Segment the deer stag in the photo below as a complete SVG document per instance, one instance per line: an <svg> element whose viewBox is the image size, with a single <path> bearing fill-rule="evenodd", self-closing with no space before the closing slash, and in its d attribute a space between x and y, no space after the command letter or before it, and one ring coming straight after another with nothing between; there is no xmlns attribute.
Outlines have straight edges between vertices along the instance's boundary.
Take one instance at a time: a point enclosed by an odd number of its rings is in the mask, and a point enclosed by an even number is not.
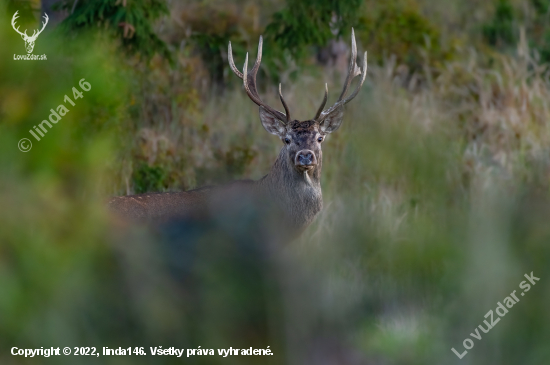
<svg viewBox="0 0 550 365"><path fill-rule="evenodd" d="M204 188L183 192L145 194L113 198L109 203L115 211L127 217L141 219L163 220L178 217L196 217L201 218L217 216L233 217L245 211L234 207L242 204L243 200L257 207L276 207L277 217L285 222L285 230L295 232L294 236L300 232L311 223L322 207L322 195L320 182L322 162L321 145L327 135L338 129L342 123L345 105L357 95L365 80L367 68L367 53L364 54L362 71L356 64L357 51L354 33L352 28L351 57L348 74L342 91L336 103L324 110L328 96L328 89L326 85L323 101L313 119L304 121L293 120L279 87L279 97L286 113L280 112L263 102L258 93L256 83L256 76L261 63L262 49L262 37L260 37L256 62L252 68L248 71L248 53L241 73L235 66L230 42L228 49L229 64L234 73L243 80L244 89L252 101L259 106L259 112L261 123L268 132L277 136L282 140L283 146L269 173L258 181L237 181L224 186ZM357 75L362 75L353 93L346 97L352 81Z"/></svg>
<svg viewBox="0 0 550 365"><path fill-rule="evenodd" d="M17 10L12 18L11 24L14 30L21 35L25 43L25 47L28 53L32 53L37 37L41 34L47 24L49 19L46 13L44 15L44 20L42 28L38 31L34 30L33 35L29 36L26 34L27 30L24 32L19 31L19 27L16 28L16 20L18 17L18 12Z"/></svg>

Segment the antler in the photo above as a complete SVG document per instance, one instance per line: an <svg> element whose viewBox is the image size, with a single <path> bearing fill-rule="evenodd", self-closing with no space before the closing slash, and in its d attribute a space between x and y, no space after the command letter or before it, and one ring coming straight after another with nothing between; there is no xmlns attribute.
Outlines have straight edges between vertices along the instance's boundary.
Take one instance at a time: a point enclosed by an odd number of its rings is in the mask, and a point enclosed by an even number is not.
<svg viewBox="0 0 550 365"><path fill-rule="evenodd" d="M238 70L234 63L232 52L231 42L229 42L228 51L228 59L231 68L236 75L243 80L244 87L250 99L259 106L262 107L279 120L286 124L291 120L288 107L282 95L281 88L281 83L279 86L279 96L285 110L286 114L275 109L264 103L258 95L256 84L256 76L260 66L261 61L263 40L260 35L257 58L254 65L251 70L247 72L248 62L248 53L247 53L242 73Z"/></svg>
<svg viewBox="0 0 550 365"><path fill-rule="evenodd" d="M352 51L350 63L345 83L339 98L333 106L325 110L323 110L327 100L328 94L328 89L326 85L324 99L313 120L321 121L336 109L346 104L350 101L357 95L365 80L367 68L367 52L364 53L363 64L363 71L356 65L357 50L354 32L352 27ZM343 99L346 94L353 79L360 74L362 74L360 81L353 93L347 98Z"/></svg>
<svg viewBox="0 0 550 365"><path fill-rule="evenodd" d="M16 12L12 18L11 24L14 30L18 33L23 36L28 37L27 33L26 35L26 29L24 33L20 32L19 29L19 25L16 29L16 20L18 17L18 11L16 11Z"/></svg>
<svg viewBox="0 0 550 365"><path fill-rule="evenodd" d="M16 12L12 18L12 22L11 23L14 30L18 33L26 38L31 39L36 39L41 32L43 31L49 20L49 19L46 13L44 14L45 22L43 22L43 24L42 29L37 32L35 29L33 33L34 34L29 37L26 33L27 30L23 33L19 31L19 25L16 29L16 20L19 16L18 15L18 11L16 11Z"/></svg>
<svg viewBox="0 0 550 365"><path fill-rule="evenodd" d="M45 12L44 15L45 21L43 23L42 29L41 29L37 32L36 30L34 31L32 36L29 38L37 38L39 34L43 31L49 20L49 18Z"/></svg>

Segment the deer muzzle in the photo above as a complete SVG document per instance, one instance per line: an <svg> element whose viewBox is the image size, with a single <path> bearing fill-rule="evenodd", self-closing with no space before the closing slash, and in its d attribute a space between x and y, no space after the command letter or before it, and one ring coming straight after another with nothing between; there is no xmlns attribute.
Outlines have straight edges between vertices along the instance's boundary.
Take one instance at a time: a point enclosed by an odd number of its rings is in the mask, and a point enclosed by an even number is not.
<svg viewBox="0 0 550 365"><path fill-rule="evenodd" d="M307 170L312 169L316 164L317 166L317 160L314 152L310 150L302 150L296 153L295 162L296 167L301 168L299 169Z"/></svg>
<svg viewBox="0 0 550 365"><path fill-rule="evenodd" d="M34 42L26 42L25 46L28 53L32 53L34 46Z"/></svg>

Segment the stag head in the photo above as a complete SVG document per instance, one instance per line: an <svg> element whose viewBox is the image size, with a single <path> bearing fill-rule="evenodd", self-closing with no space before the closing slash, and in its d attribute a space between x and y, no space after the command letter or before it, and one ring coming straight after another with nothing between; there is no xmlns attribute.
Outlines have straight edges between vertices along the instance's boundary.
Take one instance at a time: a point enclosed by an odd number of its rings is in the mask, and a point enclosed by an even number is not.
<svg viewBox="0 0 550 365"><path fill-rule="evenodd" d="M49 19L46 13L44 15L45 20L42 27L39 31L35 30L31 36L26 35L27 30L24 32L19 31L19 27L16 28L16 20L18 17L18 12L17 10L12 19L11 23L13 28L16 32L20 34L25 43L25 47L28 53L32 53L36 39L44 29L47 24Z"/></svg>
<svg viewBox="0 0 550 365"><path fill-rule="evenodd" d="M332 133L339 128L343 120L344 106L357 95L366 78L367 64L367 52L364 53L362 71L356 64L357 50L354 32L352 27L352 37L351 58L347 77L343 89L337 102L329 108L324 109L328 96L328 88L325 84L325 93L322 103L313 119L304 121L291 120L290 113L281 91L281 83L279 87L279 96L286 113L281 112L264 103L258 95L256 84L256 77L261 61L263 39L260 37L256 62L250 71L247 70L248 64L248 55L247 53L242 74L235 66L232 53L231 43L229 43L228 52L229 63L234 73L243 80L244 87L250 99L259 106L260 119L265 129L270 133L278 136L283 143L289 165L293 166L297 174L301 174L307 179L319 175L322 156L321 145L327 134ZM359 82L351 95L345 97L353 79L361 74Z"/></svg>

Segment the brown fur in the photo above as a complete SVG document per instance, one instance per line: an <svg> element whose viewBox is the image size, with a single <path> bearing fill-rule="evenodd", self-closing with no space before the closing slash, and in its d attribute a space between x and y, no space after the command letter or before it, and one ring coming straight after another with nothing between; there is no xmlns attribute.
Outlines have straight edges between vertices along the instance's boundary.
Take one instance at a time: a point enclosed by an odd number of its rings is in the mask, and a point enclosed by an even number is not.
<svg viewBox="0 0 550 365"><path fill-rule="evenodd" d="M229 209L241 196L246 196L250 205L266 214L265 209L281 212L280 218L294 234L299 233L311 223L322 207L322 196L320 182L322 159L320 143L315 140L319 135L319 125L313 121L293 121L288 127L288 135L295 141L290 145L284 145L269 174L257 181L248 180L236 181L226 185L201 188L184 192L148 193L144 194L116 197L109 200L109 207L119 215L129 219L157 223L179 218L212 219L221 211ZM312 170L305 172L298 170L294 164L294 156L297 151L305 148L314 151L317 159L317 165Z"/></svg>
<svg viewBox="0 0 550 365"><path fill-rule="evenodd" d="M259 106L260 120L266 131L279 137L284 144L268 175L257 182L242 181L218 187L204 188L186 192L146 194L114 198L109 203L113 210L128 218L163 221L179 218L216 221L236 225L242 224L238 217L255 222L269 220L277 223L266 225L274 233L285 232L285 235L293 236L307 227L323 207L320 179L322 162L321 143L327 134L332 133L340 127L343 119L344 105L355 97L365 80L367 65L365 52L362 72L356 64L357 51L354 33L352 28L352 43L349 73L340 97L332 107L324 109L329 91L325 87L325 97L314 119L305 121L292 120L279 84L279 94L285 113L276 110L263 102L257 92L256 75L261 63L262 37L260 39L256 61L253 67L248 71L247 60L241 73L234 64L230 42L228 49L228 60L232 70L242 80L246 92L253 102ZM361 78L354 92L345 98L352 79L361 74Z"/></svg>

